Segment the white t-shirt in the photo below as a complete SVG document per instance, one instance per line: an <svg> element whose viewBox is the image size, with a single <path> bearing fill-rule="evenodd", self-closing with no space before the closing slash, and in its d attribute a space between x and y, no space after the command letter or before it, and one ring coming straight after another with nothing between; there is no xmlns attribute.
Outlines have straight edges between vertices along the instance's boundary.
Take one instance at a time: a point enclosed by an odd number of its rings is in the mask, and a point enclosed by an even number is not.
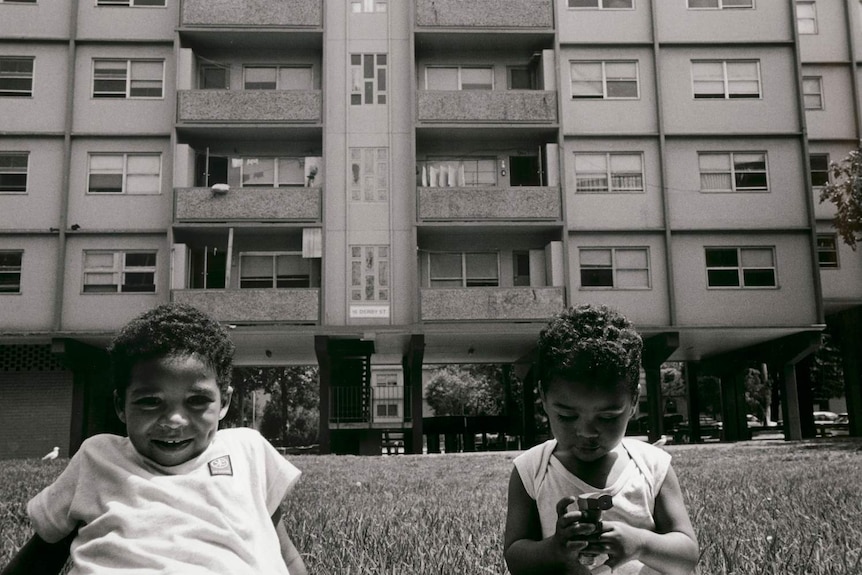
<svg viewBox="0 0 862 575"><path fill-rule="evenodd" d="M540 518L543 539L554 534L557 520L556 503L565 496L594 495L612 495L614 507L602 513L602 520L620 521L633 526L655 531L655 524L653 514L655 501L670 466L671 456L663 450L642 441L625 438L616 449L629 460L624 470L614 483L603 488L590 485L569 472L553 454L557 442L553 439L532 448L515 458L513 462L528 495L535 500ZM652 574L657 572L637 561L630 561L617 567L613 572L621 574ZM606 573L611 571L600 564L608 559L605 555L598 558L592 573Z"/></svg>
<svg viewBox="0 0 862 575"><path fill-rule="evenodd" d="M74 566L69 575L110 574L140 575L289 574L281 556L280 545L271 517L302 473L279 454L257 431L243 428L218 431L211 445L199 457L174 467L163 467L137 453L127 437L103 434L87 439L58 479L28 502L27 510L37 535L49 542L57 542L79 527L70 551Z"/></svg>

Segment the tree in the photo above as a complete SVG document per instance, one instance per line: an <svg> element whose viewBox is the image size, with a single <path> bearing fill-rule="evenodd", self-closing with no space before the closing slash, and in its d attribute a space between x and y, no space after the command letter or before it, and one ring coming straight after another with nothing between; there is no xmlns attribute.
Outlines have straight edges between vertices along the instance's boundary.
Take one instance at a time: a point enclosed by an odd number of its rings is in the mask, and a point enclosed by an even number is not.
<svg viewBox="0 0 862 575"><path fill-rule="evenodd" d="M842 397L845 393L845 389L841 349L828 333L824 332L821 336L821 345L815 353L810 368L813 394L816 399L827 400L831 398Z"/></svg>
<svg viewBox="0 0 862 575"><path fill-rule="evenodd" d="M498 415L506 412L505 393L503 386L502 370L510 368L489 364L450 365L435 371L429 381L426 391L426 400L436 415ZM516 406L519 400L520 390L519 382L512 377L512 397Z"/></svg>
<svg viewBox="0 0 862 575"><path fill-rule="evenodd" d="M286 446L309 445L317 442L319 427L319 395L318 368L311 366L291 366L289 367L263 368L267 379L270 398L266 405L260 430L263 435L275 443Z"/></svg>
<svg viewBox="0 0 862 575"><path fill-rule="evenodd" d="M839 163L832 162L828 168L832 179L822 189L820 195L820 202L830 201L836 208L836 214L833 223L845 243L855 250L857 242L862 240L862 150L858 149L852 151Z"/></svg>

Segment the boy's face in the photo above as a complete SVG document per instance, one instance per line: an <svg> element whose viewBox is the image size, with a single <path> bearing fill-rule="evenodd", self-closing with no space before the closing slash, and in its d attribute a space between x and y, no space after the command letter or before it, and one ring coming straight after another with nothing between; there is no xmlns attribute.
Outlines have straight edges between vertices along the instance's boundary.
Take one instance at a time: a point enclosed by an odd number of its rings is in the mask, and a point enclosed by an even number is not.
<svg viewBox="0 0 862 575"><path fill-rule="evenodd" d="M135 449L142 455L163 466L174 466L193 459L205 451L215 436L219 421L227 414L231 393L230 388L223 396L217 384L215 371L193 355L156 358L138 363L132 369L130 381L123 400L115 392L115 408L120 419L126 424L128 435Z"/></svg>
<svg viewBox="0 0 862 575"><path fill-rule="evenodd" d="M546 391L540 392L543 406L548 416L551 431L561 450L568 452L578 460L587 462L596 461L614 449L624 436L628 422L634 413L636 402L624 383L614 386L603 385L592 382L570 381L557 378L549 384Z"/></svg>

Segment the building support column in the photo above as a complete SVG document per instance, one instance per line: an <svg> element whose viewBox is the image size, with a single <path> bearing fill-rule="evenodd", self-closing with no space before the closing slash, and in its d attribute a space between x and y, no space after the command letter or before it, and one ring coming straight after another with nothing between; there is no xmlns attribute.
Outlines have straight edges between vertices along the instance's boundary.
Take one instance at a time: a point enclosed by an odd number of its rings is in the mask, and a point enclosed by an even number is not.
<svg viewBox="0 0 862 575"><path fill-rule="evenodd" d="M327 454L331 453L331 440L329 424L330 416L331 367L331 357L329 353L329 336L315 336L314 346L318 362L319 374L319 436L318 438L320 454Z"/></svg>
<svg viewBox="0 0 862 575"><path fill-rule="evenodd" d="M529 370L522 379L523 384L522 391L523 406L522 421L522 449L527 449L537 444L537 431L535 419L535 402L536 396L535 387L537 383L538 369L535 363L529 367Z"/></svg>
<svg viewBox="0 0 862 575"><path fill-rule="evenodd" d="M862 307L857 307L838 314L834 322L833 332L841 349L847 411L849 416L849 435L855 437L862 437Z"/></svg>
<svg viewBox="0 0 862 575"><path fill-rule="evenodd" d="M727 366L727 370L723 371L720 375L722 414L722 441L735 442L749 439L746 420L747 408L745 397L745 382L748 368L746 363Z"/></svg>
<svg viewBox="0 0 862 575"><path fill-rule="evenodd" d="M814 401L810 369L813 358L813 354L806 357L796 364L795 368L797 385L797 395L799 407L799 415L801 435L803 439L808 439L816 437L817 431L813 415L814 407Z"/></svg>
<svg viewBox="0 0 862 575"><path fill-rule="evenodd" d="M684 369L685 384L687 393L688 415L689 434L691 443L702 443L700 421L700 393L698 381L700 366L700 362L686 362Z"/></svg>
<svg viewBox="0 0 862 575"><path fill-rule="evenodd" d="M410 339L407 351L403 358L402 363L404 378L404 387L409 390L409 401L410 413L412 428L404 435L409 435L409 440L405 436L405 452L412 454L422 454L424 442L423 431L423 392L422 369L425 348L424 335L420 334L413 334ZM436 445L439 452L439 437Z"/></svg>
<svg viewBox="0 0 862 575"><path fill-rule="evenodd" d="M648 438L649 442L655 442L664 434L663 413L663 401L661 387L661 366L679 346L679 332L669 332L658 334L645 339L642 360L642 365L645 372L647 392L648 421L649 423Z"/></svg>

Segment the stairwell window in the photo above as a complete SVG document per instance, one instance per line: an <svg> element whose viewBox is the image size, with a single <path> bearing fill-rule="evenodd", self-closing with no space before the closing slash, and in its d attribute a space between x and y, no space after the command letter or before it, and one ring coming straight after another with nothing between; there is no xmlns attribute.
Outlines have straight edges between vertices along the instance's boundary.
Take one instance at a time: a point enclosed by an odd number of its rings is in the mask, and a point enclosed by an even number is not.
<svg viewBox="0 0 862 575"><path fill-rule="evenodd" d="M629 193L639 193L644 191L643 156L639 153L575 153L575 173L576 193L597 193L606 192Z"/></svg>
<svg viewBox="0 0 862 575"><path fill-rule="evenodd" d="M639 88L638 65L637 61L621 61L570 61L571 88L572 98L577 99L639 99Z"/></svg>
<svg viewBox="0 0 862 575"><path fill-rule="evenodd" d="M389 159L388 148L361 148L350 148L350 165L349 185L351 201L376 202L386 202L389 198Z"/></svg>
<svg viewBox="0 0 862 575"><path fill-rule="evenodd" d="M351 90L350 101L351 105L381 105L387 103L387 54L350 54Z"/></svg>
<svg viewBox="0 0 862 575"><path fill-rule="evenodd" d="M498 253L494 252L432 252L428 254L429 280L430 287L494 287L499 286L499 263Z"/></svg>
<svg viewBox="0 0 862 575"><path fill-rule="evenodd" d="M768 191L768 182L766 158L766 154L757 152L735 152L731 153L698 153L698 159L700 172L701 192L727 192Z"/></svg>
<svg viewBox="0 0 862 575"><path fill-rule="evenodd" d="M29 172L29 152L0 152L0 194L11 193L26 193L27 191Z"/></svg>
<svg viewBox="0 0 862 575"><path fill-rule="evenodd" d="M605 10L618 9L634 9L634 0L568 0L568 7L574 9L601 9Z"/></svg>
<svg viewBox="0 0 862 575"><path fill-rule="evenodd" d="M579 259L581 288L646 289L650 289L649 252L647 248L619 248L579 248Z"/></svg>
<svg viewBox="0 0 862 575"><path fill-rule="evenodd" d="M161 193L161 154L115 153L94 153L89 155L88 178L88 193L95 194L121 194L138 195L157 194Z"/></svg>
<svg viewBox="0 0 862 575"><path fill-rule="evenodd" d="M35 57L0 56L0 97L33 97L34 62Z"/></svg>
<svg viewBox="0 0 862 575"><path fill-rule="evenodd" d="M707 279L707 288L777 288L774 247L706 247L705 252Z"/></svg>
<svg viewBox="0 0 862 575"><path fill-rule="evenodd" d="M0 251L0 294L16 294L21 293L21 279L22 269L23 251Z"/></svg>
<svg viewBox="0 0 862 575"><path fill-rule="evenodd" d="M83 293L127 293L156 292L156 267L157 251L119 251L84 250Z"/></svg>
<svg viewBox="0 0 862 575"><path fill-rule="evenodd" d="M426 90L447 90L451 91L466 90L494 90L494 82L493 67L489 66L428 66L425 71L426 75Z"/></svg>
<svg viewBox="0 0 862 575"><path fill-rule="evenodd" d="M352 245L350 249L349 271L350 275L350 302L390 302L389 251L389 246L364 246Z"/></svg>
<svg viewBox="0 0 862 575"><path fill-rule="evenodd" d="M163 98L164 79L164 60L131 60L109 59L93 59L93 98L139 99L158 99Z"/></svg>
<svg viewBox="0 0 862 575"><path fill-rule="evenodd" d="M694 99L728 99L761 98L760 64L758 60L691 60L691 67Z"/></svg>

